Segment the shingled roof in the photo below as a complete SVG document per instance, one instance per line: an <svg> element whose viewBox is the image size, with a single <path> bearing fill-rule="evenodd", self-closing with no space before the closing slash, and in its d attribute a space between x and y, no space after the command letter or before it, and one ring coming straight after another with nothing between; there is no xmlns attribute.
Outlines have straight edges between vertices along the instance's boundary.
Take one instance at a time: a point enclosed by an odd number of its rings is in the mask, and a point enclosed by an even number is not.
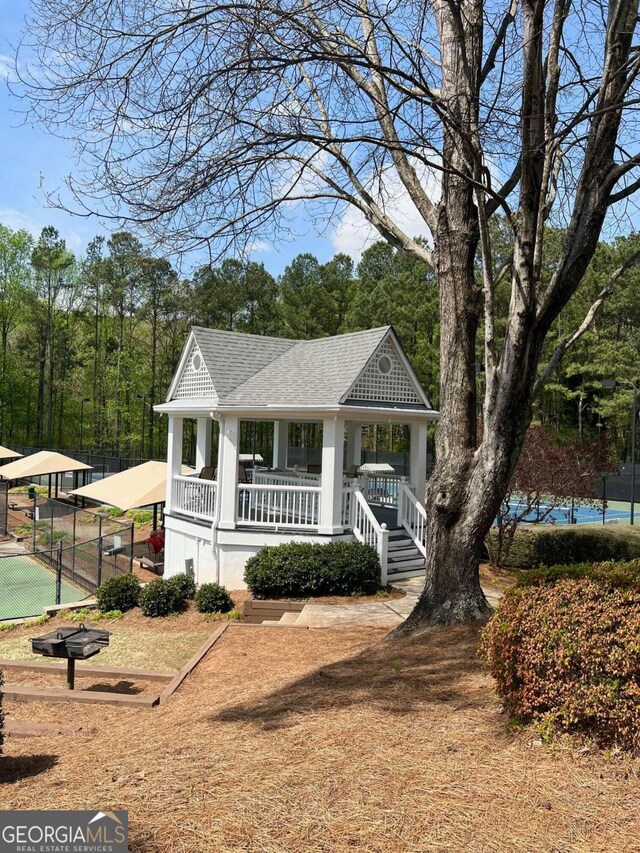
<svg viewBox="0 0 640 853"><path fill-rule="evenodd" d="M252 335L193 327L166 402L179 399L186 403L206 400L212 406L245 408L276 407L333 407L344 404L393 408L432 409L426 394L409 363L391 326L311 340L299 340ZM380 358L387 355L393 368L386 376L376 369ZM203 362L196 375L192 360L198 352Z"/></svg>

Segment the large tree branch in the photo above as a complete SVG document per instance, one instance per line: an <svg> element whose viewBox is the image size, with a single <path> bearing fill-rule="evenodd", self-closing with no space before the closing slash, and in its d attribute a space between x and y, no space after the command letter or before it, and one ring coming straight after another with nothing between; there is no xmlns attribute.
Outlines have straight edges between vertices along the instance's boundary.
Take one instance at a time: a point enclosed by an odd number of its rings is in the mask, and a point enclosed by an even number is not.
<svg viewBox="0 0 640 853"><path fill-rule="evenodd" d="M508 7L503 17L494 39L488 52L487 57L483 66L480 77L481 83L484 83L491 72L495 67L498 53L504 46L507 33L510 26L514 23L519 0L510 0Z"/></svg>
<svg viewBox="0 0 640 853"><path fill-rule="evenodd" d="M599 311L606 300L611 294L617 281L630 269L637 264L640 259L640 250L637 250L621 265L613 272L590 307L581 324L573 333L565 337L556 347L547 364L540 374L533 388L533 397L538 396L551 376L559 366L565 354L584 334L592 325Z"/></svg>

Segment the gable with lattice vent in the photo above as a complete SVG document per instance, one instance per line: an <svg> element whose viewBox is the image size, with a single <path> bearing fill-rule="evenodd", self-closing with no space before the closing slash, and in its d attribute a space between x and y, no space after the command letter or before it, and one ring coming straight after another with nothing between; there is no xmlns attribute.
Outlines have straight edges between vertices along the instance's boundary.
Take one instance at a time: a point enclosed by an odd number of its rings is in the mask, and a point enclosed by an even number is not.
<svg viewBox="0 0 640 853"><path fill-rule="evenodd" d="M197 343L193 341L182 373L171 399L207 399L213 402L217 401L217 395L212 381Z"/></svg>
<svg viewBox="0 0 640 853"><path fill-rule="evenodd" d="M399 353L391 341L388 339L381 343L369 360L356 381L346 396L345 402L374 403L387 403L395 405L424 405L424 400L407 370Z"/></svg>

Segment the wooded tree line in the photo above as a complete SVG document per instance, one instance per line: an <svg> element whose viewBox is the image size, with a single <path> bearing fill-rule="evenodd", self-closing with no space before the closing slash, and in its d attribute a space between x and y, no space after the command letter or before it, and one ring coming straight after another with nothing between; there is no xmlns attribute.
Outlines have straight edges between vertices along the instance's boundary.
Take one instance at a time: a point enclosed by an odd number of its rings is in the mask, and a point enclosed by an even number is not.
<svg viewBox="0 0 640 853"><path fill-rule="evenodd" d="M54 227L45 228L38 237L0 224L0 442L114 451L120 454L163 456L166 424L152 412L153 405L163 399L191 324L257 334L308 339L392 323L434 403L438 405L439 305L433 272L426 264L380 241L366 250L357 266L348 255L338 254L323 265L310 253L299 254L277 279L261 263L226 259L216 266L200 266L189 278L181 276L166 258L153 256L135 236L124 231L92 240L83 257L74 257ZM630 391L606 392L600 386L601 378L638 379L637 356L640 345L640 271L631 268L621 279L592 326L558 367L536 405L536 420L561 435L610 430L621 459L627 458L630 428ZM607 278L638 246L640 238L629 236L601 244L576 297L559 317L546 343L549 353L568 331L575 328ZM498 219L494 239L506 258L510 250L508 233ZM549 276L554 267L552 250L545 261ZM550 237L548 246L561 245L561 233ZM508 282L496 299L509 300ZM493 256L497 269L503 261L499 251Z"/></svg>

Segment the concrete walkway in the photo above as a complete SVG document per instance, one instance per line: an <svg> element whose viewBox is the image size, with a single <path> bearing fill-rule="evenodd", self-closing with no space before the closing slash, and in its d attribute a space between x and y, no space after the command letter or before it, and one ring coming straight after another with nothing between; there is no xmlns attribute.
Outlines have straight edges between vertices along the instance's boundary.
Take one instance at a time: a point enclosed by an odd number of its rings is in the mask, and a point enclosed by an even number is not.
<svg viewBox="0 0 640 853"><path fill-rule="evenodd" d="M308 604L298 613L286 613L280 621L272 624L315 628L340 627L375 626L391 628L405 620L415 605L424 584L424 579L419 577L396 582L393 586L405 592L405 598L382 600L371 604L333 605ZM496 606L502 595L500 591L485 586L484 592L492 606Z"/></svg>

